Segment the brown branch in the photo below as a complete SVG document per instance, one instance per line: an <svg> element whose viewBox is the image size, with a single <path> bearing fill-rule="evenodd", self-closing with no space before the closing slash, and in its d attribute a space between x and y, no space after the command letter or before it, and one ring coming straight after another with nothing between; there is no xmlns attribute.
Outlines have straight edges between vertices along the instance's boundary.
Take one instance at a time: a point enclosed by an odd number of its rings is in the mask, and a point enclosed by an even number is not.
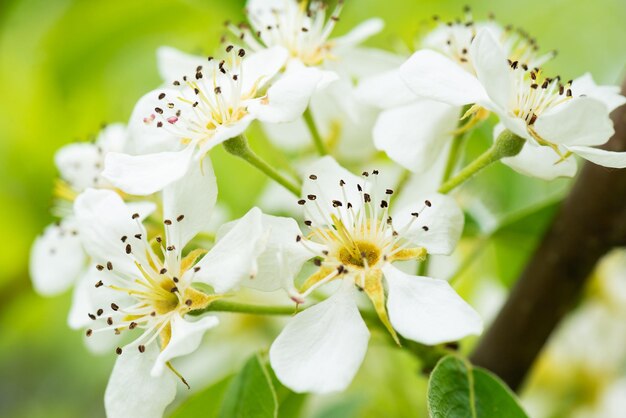
<svg viewBox="0 0 626 418"><path fill-rule="evenodd" d="M519 387L554 328L580 297L587 278L600 258L613 248L626 243L626 170L609 169L586 162L572 189L512 291L507 301L492 325L480 341L471 359L476 364L486 368L497 374L514 390ZM616 132L605 148L615 151L626 151L626 104L612 114ZM626 81L621 90L626 94Z"/></svg>

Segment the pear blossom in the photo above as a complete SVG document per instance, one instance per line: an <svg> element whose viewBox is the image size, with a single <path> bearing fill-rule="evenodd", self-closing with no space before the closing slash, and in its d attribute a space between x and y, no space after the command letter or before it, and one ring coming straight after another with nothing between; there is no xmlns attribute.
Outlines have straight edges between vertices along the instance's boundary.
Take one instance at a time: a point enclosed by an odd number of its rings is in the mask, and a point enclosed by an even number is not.
<svg viewBox="0 0 626 418"><path fill-rule="evenodd" d="M124 150L128 135L125 127L121 124L112 124L103 128L94 142L82 142L69 144L58 150L54 159L60 174L55 186L56 209L55 214L60 218L57 222L46 227L42 235L37 238L33 244L30 257L30 274L35 290L42 295L50 296L62 293L79 281L84 273L88 259L82 248L81 240L73 213L71 204L77 195L87 188L110 188L111 186L101 175L104 163L104 157L107 152ZM134 208L144 216L153 210L153 204L145 202Z"/></svg>
<svg viewBox="0 0 626 418"><path fill-rule="evenodd" d="M505 50L489 29L483 29L476 35L466 54L476 70L476 76L471 75L447 58L428 51L422 51L415 54L400 68L400 75L414 93L454 105L473 105L472 112L481 112L483 108L497 114L504 128L527 140L521 153L517 156L502 161L522 173L548 179L560 176L572 176L576 170L576 162L569 156L576 154L595 163L609 167L622 168L626 166L626 154L602 150L594 147L605 143L614 132L609 112L626 101L615 88L595 85L589 74L564 84L559 77L554 78L546 77L542 70L522 61L509 59Z"/></svg>
<svg viewBox="0 0 626 418"><path fill-rule="evenodd" d="M270 48L248 56L244 49L228 45L226 49L227 57L221 60L211 57L190 68L184 65L194 61L193 57L189 57L177 66L187 68L179 79L174 80L171 87L161 88L148 93L139 100L131 116L129 127L133 138L135 155L119 153L109 153L106 158L103 176L117 187L128 193L142 195L154 193L184 176L191 164L198 164L211 148L229 139L242 135L253 120L289 120L291 109L273 108L269 104L267 96L263 91L285 63L288 54L282 47Z"/></svg>
<svg viewBox="0 0 626 418"><path fill-rule="evenodd" d="M438 344L481 332L482 324L479 315L458 296L446 281L407 274L392 264L401 260L423 259L426 254L451 254L463 228L463 214L452 198L436 194L428 199L413 203L390 214L390 202L393 191L385 188L382 197L375 193L378 171L365 172L363 178L354 175L338 165L331 157L325 157L312 167L303 188L304 198L298 202L304 207L305 224L311 231L305 235L293 227L282 235L301 246L298 257L287 257L281 268L275 268L275 275L287 274L291 279L309 257L318 270L307 279L297 293L292 293L292 298L300 303L317 288L336 281L338 289L327 299L299 313L291 320L271 346L270 361L279 380L294 391L325 393L344 389L355 375L365 355L370 334L357 308L358 291L364 292L371 301L381 321L398 342L397 333L407 338L427 344ZM280 226L274 225L275 234ZM272 265L271 257L266 263Z"/></svg>
<svg viewBox="0 0 626 418"><path fill-rule="evenodd" d="M314 123L326 143L342 157L356 159L362 156L371 154L373 150L364 139L370 135L372 122L377 114L376 109L361 102L355 94L355 80L399 66L402 61L394 54L378 49L365 47L358 45L383 29L382 19L375 18L364 21L343 36L332 38L332 33L339 20L343 0L332 10L322 1L301 2L294 0L248 0L246 7L248 22L239 25L227 24L230 31L248 48L256 51L279 45L287 49L290 55L283 76L292 78L297 85L306 86L306 101L309 105ZM300 151L313 141L303 118L287 124L263 124L264 129L272 141L282 148L291 151ZM271 102L273 93L270 88L268 95Z"/></svg>
<svg viewBox="0 0 626 418"><path fill-rule="evenodd" d="M439 101L437 96L429 96L420 89L412 91L402 79L399 67L361 80L356 95L366 102L383 110L377 120L372 133L376 148L385 152L393 160L404 167L416 173L421 173L429 169L453 136L470 128L477 122L487 117L488 113L484 110L468 113L472 118L464 127L456 129L461 109L460 103ZM467 8L465 19L447 22L442 22L435 18L437 25L422 41L422 49L418 51L410 58L409 62L428 63L434 60L445 61L461 78L476 79L476 69L469 53L472 42L479 30L489 30L495 37L509 59L522 61L534 66L541 65L553 57L554 53L539 54L537 42L523 31L510 27L503 28L494 21L474 22L471 12ZM446 85L450 82L444 74L439 82ZM435 73L432 77L442 76Z"/></svg>
<svg viewBox="0 0 626 418"><path fill-rule="evenodd" d="M207 159L189 170L185 176L163 190L164 237L158 236L151 240L138 215L114 191L88 189L77 198L74 207L79 230L86 250L97 264L93 289L97 292L104 291L103 303L87 315L94 321L85 334L90 338L103 334L119 339L116 351L119 356L108 384L105 397L105 405L108 417L161 417L165 408L174 398L177 377L186 382L170 362L176 358L189 354L197 349L205 332L219 324L216 316L206 315L199 318L187 315L192 311L204 308L256 271L256 256L263 250L261 214L257 208L252 209L208 251L194 249L183 256L183 249L192 238L206 227L215 203L217 190L210 163ZM197 283L213 286L216 294L208 294L196 287ZM126 334L132 334L129 340L122 340Z"/></svg>

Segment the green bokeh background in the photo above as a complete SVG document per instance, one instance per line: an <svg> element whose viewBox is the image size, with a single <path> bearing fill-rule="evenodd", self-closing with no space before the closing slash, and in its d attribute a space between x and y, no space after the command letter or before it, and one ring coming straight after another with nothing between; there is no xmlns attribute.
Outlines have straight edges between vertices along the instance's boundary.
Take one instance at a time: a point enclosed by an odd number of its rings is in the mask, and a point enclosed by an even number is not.
<svg viewBox="0 0 626 418"><path fill-rule="evenodd" d="M44 299L33 294L28 277L28 255L31 241L52 219L49 213L54 175L53 154L62 144L92 137L104 122L126 121L135 102L141 95L159 84L154 52L159 45L173 45L189 52L208 53L216 47L224 19L242 20L243 1L210 0L4 0L0 2L0 219L2 227L0 239L0 417L103 417L102 396L113 358L92 356L83 348L81 333L68 330L65 323L71 296ZM508 1L470 2L477 21L493 11L500 22L521 26L536 36L544 49L558 49L560 56L548 67L569 79L589 70L599 82L617 83L623 73L626 54L626 2L622 0L540 0ZM404 52L434 13L448 19L459 15L465 1L405 0L348 0L336 33L345 32L355 23L373 16L381 16L387 23L385 31L370 41L371 45ZM240 214L249 208L264 179L218 150L213 156L220 181L220 199L230 206L234 214ZM387 416L418 416L418 411L407 411L399 407ZM413 405L400 399L392 402L400 405ZM515 199L522 201L527 197L520 191ZM485 175L496 177L498 173L492 170ZM388 382L373 382L381 387Z"/></svg>

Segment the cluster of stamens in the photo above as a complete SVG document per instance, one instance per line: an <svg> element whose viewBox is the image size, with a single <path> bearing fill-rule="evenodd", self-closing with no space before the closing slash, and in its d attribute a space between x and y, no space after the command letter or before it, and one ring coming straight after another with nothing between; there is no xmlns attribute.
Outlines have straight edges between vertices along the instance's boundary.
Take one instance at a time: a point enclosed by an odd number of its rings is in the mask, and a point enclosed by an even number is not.
<svg viewBox="0 0 626 418"><path fill-rule="evenodd" d="M544 77L541 70L537 68L530 69L527 65L516 61L509 61L509 64L514 73L515 87L515 91L513 107L513 114L517 117L523 119L529 127L533 126L539 115L548 110L565 102L573 97L571 86L572 80L562 84L560 76L554 78Z"/></svg>
<svg viewBox="0 0 626 418"><path fill-rule="evenodd" d="M171 97L171 93L162 92L158 94L159 105L154 108L154 112L144 117L144 123L166 130L178 138L182 138L184 143L193 143L201 147L209 141L218 127L236 123L247 114L245 101L256 96L257 83L250 84L249 91L244 91L242 63L246 53L244 49L229 45L225 48L227 56L218 62L214 57L208 57L206 65L197 66L193 75L183 75L182 79L173 81L173 85L179 89L175 97Z"/></svg>
<svg viewBox="0 0 626 418"><path fill-rule="evenodd" d="M423 249L410 248L412 243L403 238L403 233L419 221L421 212L432 206L431 201L425 201L423 206L419 211L412 213L411 221L399 230L395 230L389 209L393 189L386 189L383 198L372 195L368 190L375 190L378 171L374 169L371 173L363 172L363 184L349 185L343 180L339 180L342 196L331 196L337 199L329 199L319 185L316 174L309 175L309 179L319 186L319 194L310 194L297 202L304 207L305 219L304 223L311 231L304 237L298 235L295 239L312 252L315 264L325 273L323 277L316 277L314 286L304 286L308 289L300 296L304 297L321 285L341 276L351 277L359 288L364 288L367 274L374 269L380 269L384 263L399 259L417 259L419 254L423 256ZM355 186L360 202L356 206L349 200L346 188ZM321 244L325 249L320 252L310 243ZM327 201L332 203L332 207L323 207L319 201ZM428 231L429 227L425 224L420 226L424 231ZM375 179L370 183L371 178Z"/></svg>
<svg viewBox="0 0 626 418"><path fill-rule="evenodd" d="M284 8L279 10L270 8L246 11L250 25L243 23L236 25L226 21L227 29L250 49L255 51L274 46L283 46L290 52L291 56L299 59L306 65L318 65L330 56L333 45L329 38L336 24L339 20L339 15L343 5L343 1L339 0L336 7L327 19L327 11L328 7L324 2L315 0L298 2L286 0Z"/></svg>
<svg viewBox="0 0 626 418"><path fill-rule="evenodd" d="M147 240L139 219L139 215L135 213L131 216L138 223L137 233L130 236L126 235L120 237L121 250L134 262L140 274L136 277L126 277L123 273L119 273L111 261L96 265L97 270L107 273L111 283L106 284L101 280L95 284L95 288L107 288L131 296L135 302L130 305L121 307L113 301L109 306L101 307L94 312L88 314L89 318L95 321L100 319L105 321L106 325L85 331L88 337L99 332L114 332L117 336L124 332L141 328L142 332L133 342L141 353L145 352L145 348L159 337L162 349L168 343L171 336L170 320L177 313L182 315L196 308L196 304L203 294L190 287L193 274L201 269L197 266L192 268L191 274L184 275L185 271L181 267L180 251L176 251L175 246L168 243L168 228L174 222L182 222L185 215L179 215L175 221L169 220L164 221L166 236L165 244L161 237L157 236L152 243ZM158 247L164 256L158 257L153 247ZM115 351L119 355L124 350L118 346Z"/></svg>
<svg viewBox="0 0 626 418"><path fill-rule="evenodd" d="M469 53L470 46L480 28L480 24L476 24L473 19L472 13L470 7L464 7L464 18L446 22L440 26L438 30L445 32L445 45L442 52L452 59L456 61L469 71L474 73L474 70ZM535 38L531 37L525 30L508 25L502 32L500 41L508 58L514 61L524 62L532 66L539 66L551 59L556 55L556 51L552 51L542 55L538 55L539 47ZM495 19L494 15L490 13L489 20L492 21ZM439 17L434 15L433 19L439 23Z"/></svg>

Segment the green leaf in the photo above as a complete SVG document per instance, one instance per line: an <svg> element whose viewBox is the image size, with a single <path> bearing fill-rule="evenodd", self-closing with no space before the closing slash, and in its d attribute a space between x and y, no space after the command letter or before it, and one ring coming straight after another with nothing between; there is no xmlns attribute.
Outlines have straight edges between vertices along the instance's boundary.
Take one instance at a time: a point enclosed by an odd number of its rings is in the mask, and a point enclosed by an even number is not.
<svg viewBox="0 0 626 418"><path fill-rule="evenodd" d="M491 418L496 417L519 418L529 418L520 406L515 396L500 379L486 370L472 366L468 361L455 356L447 356L438 363L431 375L428 390L428 406L430 418Z"/></svg>
<svg viewBox="0 0 626 418"><path fill-rule="evenodd" d="M219 411L219 407L226 391L234 377L228 376L202 391L192 396L179 406L169 418L185 418L192 417L217 418Z"/></svg>
<svg viewBox="0 0 626 418"><path fill-rule="evenodd" d="M220 418L277 418L278 404L276 393L271 381L271 377L265 364L258 353L248 360L239 374L235 376L228 388L219 415Z"/></svg>

